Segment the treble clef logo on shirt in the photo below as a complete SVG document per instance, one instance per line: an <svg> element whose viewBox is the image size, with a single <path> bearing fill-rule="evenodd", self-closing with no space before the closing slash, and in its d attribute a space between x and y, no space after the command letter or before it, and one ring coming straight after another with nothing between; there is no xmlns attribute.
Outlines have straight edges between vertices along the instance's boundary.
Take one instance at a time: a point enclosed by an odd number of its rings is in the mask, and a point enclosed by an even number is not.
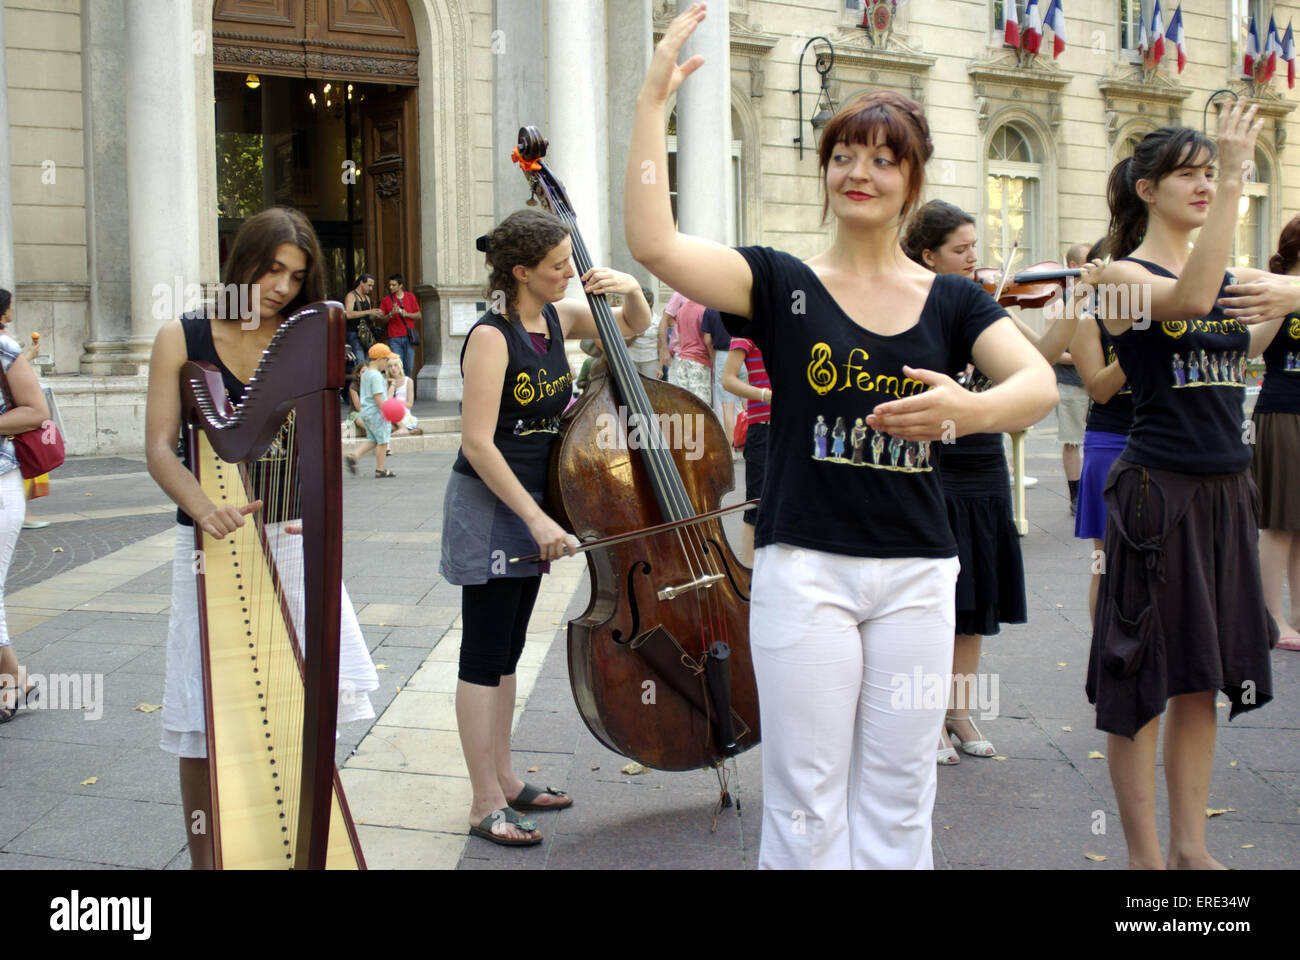
<svg viewBox="0 0 1300 960"><path fill-rule="evenodd" d="M830 361L832 351L826 343L819 343L813 346L811 353L813 358L808 367L808 379L811 386L818 395L825 395L834 387L837 377L834 365Z"/></svg>
<svg viewBox="0 0 1300 960"><path fill-rule="evenodd" d="M518 374L513 394L516 401L522 405L526 405L532 402L537 396L536 392L526 372L522 372Z"/></svg>
<svg viewBox="0 0 1300 960"><path fill-rule="evenodd" d="M1164 321L1161 325L1164 333L1172 338L1176 339L1182 336L1187 331L1188 325L1186 321Z"/></svg>
<svg viewBox="0 0 1300 960"><path fill-rule="evenodd" d="M1300 340L1300 316L1294 316L1289 320L1288 334L1291 339Z"/></svg>

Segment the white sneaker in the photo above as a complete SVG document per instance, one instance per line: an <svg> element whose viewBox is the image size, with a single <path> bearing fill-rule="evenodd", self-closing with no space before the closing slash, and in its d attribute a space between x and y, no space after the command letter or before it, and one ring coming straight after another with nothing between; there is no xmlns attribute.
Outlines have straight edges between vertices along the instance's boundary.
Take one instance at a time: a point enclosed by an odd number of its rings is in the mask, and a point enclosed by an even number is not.
<svg viewBox="0 0 1300 960"><path fill-rule="evenodd" d="M1024 486L1026 489L1035 487L1039 482L1037 478L1027 475L1024 476ZM1011 476L1011 482L1013 486L1015 482L1014 473Z"/></svg>

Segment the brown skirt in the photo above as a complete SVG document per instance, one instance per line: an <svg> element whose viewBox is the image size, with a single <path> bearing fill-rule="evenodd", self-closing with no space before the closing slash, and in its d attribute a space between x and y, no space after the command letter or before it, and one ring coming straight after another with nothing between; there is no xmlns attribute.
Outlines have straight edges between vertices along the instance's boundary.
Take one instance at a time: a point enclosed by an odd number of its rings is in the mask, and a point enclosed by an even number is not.
<svg viewBox="0 0 1300 960"><path fill-rule="evenodd" d="M1300 532L1300 484L1294 476L1300 469L1300 413L1255 413L1253 417L1255 428L1255 441L1251 474L1259 490L1261 503L1260 528L1277 531Z"/></svg>
<svg viewBox="0 0 1300 960"><path fill-rule="evenodd" d="M1121 458L1114 463L1103 494L1109 509L1102 574L1086 684L1087 697L1097 706L1097 728L1129 738L1165 709L1168 698L1184 694L1220 690L1231 700L1230 718L1272 700L1270 649L1278 642L1277 629L1264 604L1258 554L1258 494L1248 472L1225 474L1185 474L1143 467Z"/></svg>

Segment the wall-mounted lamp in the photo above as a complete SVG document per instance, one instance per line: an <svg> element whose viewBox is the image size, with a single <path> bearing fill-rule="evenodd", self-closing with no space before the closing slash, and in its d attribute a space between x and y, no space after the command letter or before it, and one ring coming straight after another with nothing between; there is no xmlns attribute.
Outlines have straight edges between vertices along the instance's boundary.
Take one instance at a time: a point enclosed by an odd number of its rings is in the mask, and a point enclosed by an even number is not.
<svg viewBox="0 0 1300 960"><path fill-rule="evenodd" d="M1207 133L1208 111L1217 101L1230 99L1235 102L1238 98L1238 94L1234 91L1228 88L1222 88L1213 92L1208 99L1205 107L1203 110L1203 133Z"/></svg>
<svg viewBox="0 0 1300 960"><path fill-rule="evenodd" d="M816 69L820 77L820 91L816 109L810 121L816 138L833 117L837 108L829 91L829 75L834 63L834 47L827 38L820 36L809 39L800 55L798 69L798 89L791 92L798 98L799 108L799 135L792 141L798 145L801 159L804 145L802 102L802 66L805 52L818 40L825 44L826 50L816 52Z"/></svg>
<svg viewBox="0 0 1300 960"><path fill-rule="evenodd" d="M249 89L256 90L261 85L260 77L255 74L246 75L245 84Z"/></svg>

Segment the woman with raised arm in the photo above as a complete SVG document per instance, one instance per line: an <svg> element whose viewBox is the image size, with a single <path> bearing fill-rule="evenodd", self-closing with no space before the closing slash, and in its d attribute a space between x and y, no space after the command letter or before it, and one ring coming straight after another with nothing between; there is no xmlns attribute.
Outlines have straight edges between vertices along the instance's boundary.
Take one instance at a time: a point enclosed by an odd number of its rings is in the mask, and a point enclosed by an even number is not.
<svg viewBox="0 0 1300 960"><path fill-rule="evenodd" d="M1011 494L1000 433L972 433L942 447L940 470L948 519L957 544L960 567L956 588L956 632L947 710L938 745L937 763L950 766L960 762L959 751L973 757L993 757L997 749L977 728L971 716L983 637L999 634L1001 623L1026 623L1027 611L1022 554L1013 516ZM975 219L951 203L932 199L914 215L903 240L903 251L914 261L938 274L964 276L973 280L978 259ZM1009 311L1018 328L1050 364L1066 349L1078 323L1075 310L1063 311L1041 336ZM978 368L967 377L964 370L951 371L968 390L980 392L992 384Z"/></svg>
<svg viewBox="0 0 1300 960"><path fill-rule="evenodd" d="M562 414L571 399L573 379L563 340L599 337L589 303L564 298L573 275L571 229L548 211L526 209L512 213L478 243L490 268L489 295L494 305L470 330L460 356L464 384L462 444L445 493L440 571L449 583L462 585L463 628L456 698L458 728L473 791L469 833L500 845L525 846L541 843L541 835L519 811L564 808L574 801L560 789L527 784L514 772L511 744L517 664L524 647L528 623L548 562L573 551L578 542L542 509L549 462ZM601 266L588 271L581 280L588 294L623 294L625 304L612 312L625 336L636 337L648 327L652 315L636 278ZM538 553L544 562L509 564L509 558Z"/></svg>
<svg viewBox="0 0 1300 960"><path fill-rule="evenodd" d="M1111 308L1108 295L1103 320L1133 393L1134 421L1124 450L1110 472L1105 493L1109 516L1086 690L1097 709L1097 727L1109 733L1107 754L1132 868L1222 868L1206 849L1205 819L1216 733L1216 690L1231 700L1230 718L1272 699L1269 651L1278 634L1264 604L1258 560L1257 492L1248 472L1251 456L1242 416L1244 385L1231 371L1233 355L1259 355L1300 299L1300 291L1259 270L1237 269L1226 275L1244 177L1262 121L1254 122L1256 108L1239 101L1220 114L1217 143L1189 128L1163 128L1148 134L1111 172L1108 185L1110 262L1099 277L1102 294L1116 284L1141 292L1125 314ZM1169 856L1162 856L1156 823L1155 760L1161 713L1167 713L1164 760L1170 807ZM1197 378L1180 373L1178 361L1191 355L1200 359ZM1215 183L1216 151L1224 176Z"/></svg>
<svg viewBox="0 0 1300 960"><path fill-rule="evenodd" d="M1260 560L1267 605L1281 634L1277 648L1300 652L1300 485L1292 479L1300 463L1300 313L1290 315L1263 353L1266 367L1263 384L1252 415L1256 433L1251 473L1260 490ZM1269 259L1271 273L1295 277L1300 274L1300 216L1289 222L1280 235L1277 252ZM1282 606L1282 586L1288 580L1291 606L1289 616Z"/></svg>
<svg viewBox="0 0 1300 960"><path fill-rule="evenodd" d="M1051 370L988 295L966 278L936 275L908 259L900 245L900 228L919 199L931 146L927 122L918 104L894 92L875 92L842 109L823 132L818 154L824 185L825 209L838 225L831 248L805 262L768 247L731 248L675 231L665 176L642 178L643 169L666 170L665 104L685 78L705 64L699 55L678 66L680 48L706 14L699 3L674 20L658 45L638 99L625 186L627 241L632 254L670 287L727 315L735 334L745 330L762 352L774 395L766 476L755 539L750 635L764 733L761 868L931 868L931 817L937 779L934 750L944 711L923 688L946 685L951 667L957 558L930 445L948 435L1021 429L1045 415L1057 400ZM819 426L859 421L871 435L872 456L828 456L829 436L815 443ZM1000 385L979 395L963 390L947 373L972 357ZM874 453L887 434L889 454Z"/></svg>
<svg viewBox="0 0 1300 960"><path fill-rule="evenodd" d="M245 524L247 516L263 507L261 498L241 507L214 505L191 470L188 438L181 428L180 372L186 361L203 361L219 369L229 402L238 407L267 347L281 326L297 309L324 298L321 247L310 223L300 211L274 207L250 217L238 231L222 272L224 286L252 287L251 315L224 317L196 311L164 324L157 334L150 361L146 414L146 461L151 476L178 507L163 698L161 748L179 756L180 784L193 869L212 867L211 833L189 829L208 800L208 765L198 599L194 558L196 522L210 538L223 539ZM367 693L378 688L378 679L346 588L342 588L338 723L375 716ZM265 517L268 540L285 570L301 570L301 543L285 516ZM301 618L302 581L288 599L295 622Z"/></svg>

